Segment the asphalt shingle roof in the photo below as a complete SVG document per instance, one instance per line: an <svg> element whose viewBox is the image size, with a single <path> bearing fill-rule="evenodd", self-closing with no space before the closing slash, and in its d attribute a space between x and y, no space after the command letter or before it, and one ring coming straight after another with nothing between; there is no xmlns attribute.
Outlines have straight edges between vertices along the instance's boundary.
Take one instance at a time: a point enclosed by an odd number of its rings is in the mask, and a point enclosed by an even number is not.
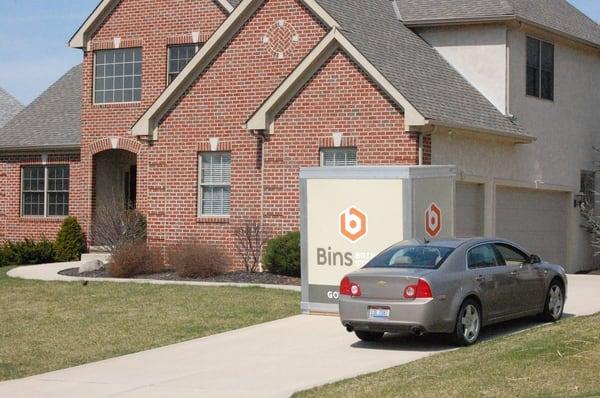
<svg viewBox="0 0 600 398"><path fill-rule="evenodd" d="M0 148L54 147L79 145L81 133L81 96L82 68L79 64L71 69L1 129L0 127Z"/></svg>
<svg viewBox="0 0 600 398"><path fill-rule="evenodd" d="M422 21L462 19L501 18L514 18L529 22L576 38L600 46L600 25L581 12L565 0L397 0L403 22L413 24Z"/></svg>
<svg viewBox="0 0 600 398"><path fill-rule="evenodd" d="M443 59L439 53L397 19L390 0L316 0L341 26L342 33L396 88L424 117L438 121L480 129L520 134L524 132L522 127L505 116Z"/></svg>
<svg viewBox="0 0 600 398"><path fill-rule="evenodd" d="M11 119L23 109L23 105L17 100L4 90L0 87L0 128L3 126Z"/></svg>

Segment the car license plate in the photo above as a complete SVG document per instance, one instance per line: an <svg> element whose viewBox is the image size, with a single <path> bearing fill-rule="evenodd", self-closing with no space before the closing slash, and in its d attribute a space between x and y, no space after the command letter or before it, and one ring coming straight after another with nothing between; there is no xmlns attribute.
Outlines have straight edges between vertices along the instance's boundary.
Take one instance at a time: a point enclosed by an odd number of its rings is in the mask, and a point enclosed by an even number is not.
<svg viewBox="0 0 600 398"><path fill-rule="evenodd" d="M368 310L368 317L369 319L380 320L389 320L390 316L390 309L385 307L369 307Z"/></svg>

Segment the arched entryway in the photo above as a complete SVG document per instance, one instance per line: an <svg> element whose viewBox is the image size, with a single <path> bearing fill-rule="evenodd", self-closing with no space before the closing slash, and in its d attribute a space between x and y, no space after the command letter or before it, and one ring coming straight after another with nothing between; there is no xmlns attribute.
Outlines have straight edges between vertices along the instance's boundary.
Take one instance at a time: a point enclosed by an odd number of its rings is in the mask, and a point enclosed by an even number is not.
<svg viewBox="0 0 600 398"><path fill-rule="evenodd" d="M102 241L97 232L98 224L107 225L102 221L113 209L115 213L128 209L135 209L137 204L137 154L121 149L110 149L93 154L93 184L92 207L92 245L97 246L103 246L107 243Z"/></svg>

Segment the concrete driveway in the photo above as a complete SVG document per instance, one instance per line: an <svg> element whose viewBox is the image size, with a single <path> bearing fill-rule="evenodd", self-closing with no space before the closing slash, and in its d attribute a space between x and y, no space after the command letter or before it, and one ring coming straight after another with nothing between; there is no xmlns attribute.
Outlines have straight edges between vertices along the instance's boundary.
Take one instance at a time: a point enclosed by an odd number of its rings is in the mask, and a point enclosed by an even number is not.
<svg viewBox="0 0 600 398"><path fill-rule="evenodd" d="M353 335L344 331L336 317L316 316L296 316L285 319L201 339L18 380L0 383L0 397L61 397L140 397L144 398L165 397L286 397L296 391L413 361L435 353L450 349L446 341L436 336L418 338L407 336L391 336L378 343L360 343ZM587 315L600 311L600 276L584 276L574 275L569 277L570 284L566 315ZM488 339L504 334L539 326L535 320L527 319L495 326L484 330L482 337Z"/></svg>

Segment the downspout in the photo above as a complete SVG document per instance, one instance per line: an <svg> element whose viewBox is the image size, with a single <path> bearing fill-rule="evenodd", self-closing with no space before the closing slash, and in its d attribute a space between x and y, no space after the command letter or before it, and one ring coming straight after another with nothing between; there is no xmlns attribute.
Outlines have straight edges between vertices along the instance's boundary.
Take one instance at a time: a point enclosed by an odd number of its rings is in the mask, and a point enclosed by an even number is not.
<svg viewBox="0 0 600 398"><path fill-rule="evenodd" d="M266 136L265 131L254 130L249 133L257 139L260 146L260 157L261 155L260 164L260 208L259 223L261 234L261 236L264 232L264 182L265 178L264 174L265 158L265 152L264 147L266 140ZM259 262L259 272L263 271L261 262Z"/></svg>
<svg viewBox="0 0 600 398"><path fill-rule="evenodd" d="M419 166L423 165L423 156L424 148L423 150L424 144L424 134L420 132L419 134L418 132L418 164Z"/></svg>
<svg viewBox="0 0 600 398"><path fill-rule="evenodd" d="M510 64L511 56L510 52L509 39L509 30L506 26L506 39L505 43L506 47L506 60L505 73L506 75L505 82L505 115L512 118L513 116L510 111Z"/></svg>

